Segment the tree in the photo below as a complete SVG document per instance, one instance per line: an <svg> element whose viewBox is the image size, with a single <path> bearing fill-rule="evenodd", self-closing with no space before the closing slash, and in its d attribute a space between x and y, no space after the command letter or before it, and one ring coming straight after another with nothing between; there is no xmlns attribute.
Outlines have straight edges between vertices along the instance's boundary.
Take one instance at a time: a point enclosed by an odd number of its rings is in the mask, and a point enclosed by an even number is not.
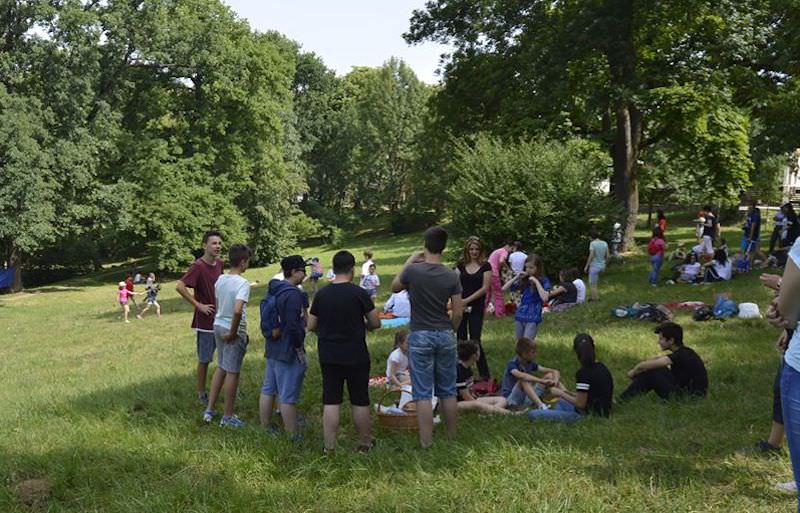
<svg viewBox="0 0 800 513"><path fill-rule="evenodd" d="M445 85L439 109L446 122L473 130L487 129L506 138L528 133L591 136L605 143L613 160L612 186L615 197L627 209L626 242L631 244L639 205L639 161L645 148L667 139L675 149L687 153L700 150L705 156L697 163L697 173L710 176L711 189L726 197L746 186L751 165L748 146L740 136L747 133L748 119L735 102L736 85L755 76L751 65L759 49L757 44L771 28L760 24L765 18L759 2L676 1L672 2L617 0L602 2L563 2L495 0L472 2L465 0L438 0L428 2L425 9L414 12L406 39L411 43L429 39L453 44L456 48L444 71ZM692 98L691 110L683 111L681 101ZM686 135L701 135L693 140Z"/></svg>

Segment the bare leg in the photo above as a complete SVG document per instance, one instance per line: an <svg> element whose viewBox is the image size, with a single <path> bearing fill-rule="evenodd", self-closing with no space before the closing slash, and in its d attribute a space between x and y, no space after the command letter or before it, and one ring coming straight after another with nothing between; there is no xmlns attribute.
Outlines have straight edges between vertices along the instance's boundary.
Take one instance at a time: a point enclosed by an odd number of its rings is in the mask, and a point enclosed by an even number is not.
<svg viewBox="0 0 800 513"><path fill-rule="evenodd" d="M265 428L269 427L271 420L273 410L274 406L275 396L273 395L267 395L261 394L259 401L259 405L260 421L261 425Z"/></svg>
<svg viewBox="0 0 800 513"><path fill-rule="evenodd" d="M214 411L215 406L224 381L226 381L226 372L219 367L217 367L212 378L212 381L209 393L209 399L207 407L207 410ZM225 399L226 401L225 408L228 409L227 398L227 393Z"/></svg>
<svg viewBox="0 0 800 513"><path fill-rule="evenodd" d="M529 382L520 380L518 383L526 394L533 402L537 407L542 407L544 404L539 397L536 392L533 385Z"/></svg>
<svg viewBox="0 0 800 513"><path fill-rule="evenodd" d="M161 316L161 308L159 303L157 302L155 303L154 304L156 308L156 312L158 318L159 317Z"/></svg>
<svg viewBox="0 0 800 513"><path fill-rule="evenodd" d="M366 447L371 446L372 442L371 427L370 410L370 406L352 406L351 409L353 419L358 435L359 445Z"/></svg>
<svg viewBox="0 0 800 513"><path fill-rule="evenodd" d="M591 290L591 293L592 301L598 301L599 299L598 287L596 284L590 286Z"/></svg>
<svg viewBox="0 0 800 513"><path fill-rule="evenodd" d="M280 408L285 430L290 434L293 435L298 433L297 414L297 410L296 405L281 403Z"/></svg>
<svg viewBox="0 0 800 513"><path fill-rule="evenodd" d="M325 449L330 450L335 450L337 446L337 441L340 423L340 412L341 406L337 404L335 405L323 405L323 423L324 445Z"/></svg>
<svg viewBox="0 0 800 513"><path fill-rule="evenodd" d="M198 362L197 367L197 393L201 394L205 393L205 389L206 385L209 362Z"/></svg>
<svg viewBox="0 0 800 513"><path fill-rule="evenodd" d="M239 380L239 373L226 373L225 382L224 399L225 397L224 414L226 416L232 416L234 413L234 406Z"/></svg>
<svg viewBox="0 0 800 513"><path fill-rule="evenodd" d="M130 308L128 304L124 304L126 305L123 305L124 317L124 322L129 322L128 316L129 317Z"/></svg>
<svg viewBox="0 0 800 513"><path fill-rule="evenodd" d="M442 413L444 419L446 430L448 437L452 438L455 436L457 428L457 420L458 410L456 397L448 397L440 400Z"/></svg>
<svg viewBox="0 0 800 513"><path fill-rule="evenodd" d="M770 434L767 441L771 445L775 447L780 447L783 445L784 435L784 425L773 421L772 424Z"/></svg>
<svg viewBox="0 0 800 513"><path fill-rule="evenodd" d="M143 319L144 314L149 310L150 306L150 304L148 303L137 316L138 319Z"/></svg>
<svg viewBox="0 0 800 513"><path fill-rule="evenodd" d="M416 401L420 444L423 448L427 448L431 446L433 442L433 412L431 399L425 399Z"/></svg>

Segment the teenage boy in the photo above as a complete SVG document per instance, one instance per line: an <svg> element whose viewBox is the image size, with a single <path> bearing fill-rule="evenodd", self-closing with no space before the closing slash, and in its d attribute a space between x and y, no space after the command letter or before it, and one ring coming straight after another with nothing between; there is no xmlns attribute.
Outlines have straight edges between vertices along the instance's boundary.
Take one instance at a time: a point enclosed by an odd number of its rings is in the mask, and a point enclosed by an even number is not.
<svg viewBox="0 0 800 513"><path fill-rule="evenodd" d="M373 442L370 427L370 406L369 389L370 357L366 343L366 331L380 328L380 321L369 293L352 282L354 278L355 257L349 251L340 251L333 256L334 280L316 294L308 319L308 330L318 332L318 350L322 379L324 450L328 452L336 449L344 384L347 384L353 419L358 435L358 451L363 452L370 451Z"/></svg>
<svg viewBox="0 0 800 513"><path fill-rule="evenodd" d="M285 430L295 442L303 439L298 430L297 410L307 366L304 344L305 334L305 310L307 303L307 297L298 287L306 277L306 261L299 255L284 257L280 264L285 280L271 280L268 286L268 295L276 295L276 307L280 321L277 337L266 341L266 370L259 403L261 424L270 431L276 430L271 424L274 403L277 396Z"/></svg>
<svg viewBox="0 0 800 513"><path fill-rule="evenodd" d="M246 306L249 300L251 284L241 275L247 270L251 253L247 245L235 244L229 249L229 263L231 267L229 273L221 275L215 283L216 313L213 326L218 358L217 366L212 381L208 405L202 419L209 424L216 415L215 406L224 381L224 413L219 426L243 427L244 423L233 413L241 367L248 343Z"/></svg>
<svg viewBox="0 0 800 513"><path fill-rule="evenodd" d="M442 263L442 254L447 244L448 234L444 228L437 226L427 229L424 238L424 250L412 254L392 283L392 293L408 290L412 307L408 341L413 395L413 400L416 400L420 443L423 448L431 447L433 439L433 421L432 398L435 394L439 399L448 435L453 436L456 431L457 408L456 391L457 358L454 331L460 324L463 312L460 281L457 273ZM451 306L452 316L448 315L448 302Z"/></svg>
<svg viewBox="0 0 800 513"><path fill-rule="evenodd" d="M537 364L536 359L537 345L535 340L523 337L518 340L516 346L516 357L509 361L505 370L500 394L507 400L507 408L511 410L518 410L526 408L532 405L539 409L548 409L547 405L541 400L540 395L544 393L547 387L552 387L558 385L560 378L560 374L558 370L545 367ZM535 376L535 372L544 373L542 378Z"/></svg>
<svg viewBox="0 0 800 513"><path fill-rule="evenodd" d="M206 391L206 381L209 363L213 360L214 352L216 345L213 326L216 303L214 286L216 281L222 273L223 263L219 256L222 248L223 240L220 232L211 230L205 233L202 240L203 255L195 261L177 283L176 291L195 309L191 326L196 332L197 362L197 392L200 403L206 405L208 401L208 395ZM188 288L193 289L194 295L189 294Z"/></svg>
<svg viewBox="0 0 800 513"><path fill-rule="evenodd" d="M661 351L670 351L669 355L656 357L639 362L627 374L633 381L621 395L620 400L627 400L638 395L653 391L662 399L666 400L676 396L685 395L702 397L706 395L708 386L708 377L704 363L695 351L683 344L683 331L680 325L667 321L656 328L655 333L659 335L658 342Z"/></svg>

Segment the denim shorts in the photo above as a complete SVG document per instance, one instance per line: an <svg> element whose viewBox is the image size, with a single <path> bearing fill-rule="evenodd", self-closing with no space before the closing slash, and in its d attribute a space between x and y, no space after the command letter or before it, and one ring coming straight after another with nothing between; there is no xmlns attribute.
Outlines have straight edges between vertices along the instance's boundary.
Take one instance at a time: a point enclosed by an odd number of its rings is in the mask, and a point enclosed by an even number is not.
<svg viewBox="0 0 800 513"><path fill-rule="evenodd" d="M215 336L213 332L199 331L199 329L196 333L197 356L199 363L210 363L213 359L216 346Z"/></svg>
<svg viewBox="0 0 800 513"><path fill-rule="evenodd" d="M223 337L229 333L229 329L219 326L214 326L214 332L218 361L218 367L227 372L232 373L240 373L244 357L246 353L249 340L248 336L244 333L240 332L236 338L230 342L223 341Z"/></svg>
<svg viewBox="0 0 800 513"><path fill-rule="evenodd" d="M591 263L589 267L588 278L590 285L597 285L599 279L599 275L605 270L605 264Z"/></svg>
<svg viewBox="0 0 800 513"><path fill-rule="evenodd" d="M449 330L422 330L411 331L408 337L409 355L409 365L411 369L412 391L414 401L431 399L435 394L439 399L456 396L456 373L457 359L456 342L453 332Z"/></svg>
<svg viewBox="0 0 800 513"><path fill-rule="evenodd" d="M533 401L525 392L518 381L512 389L511 392L507 398L507 407L513 410L517 410L529 407L533 405ZM545 391L544 387L537 383L534 387L536 394L541 398Z"/></svg>
<svg viewBox="0 0 800 513"><path fill-rule="evenodd" d="M279 403L284 404L297 404L299 401L307 366L305 362L301 363L297 358L292 358L290 362L286 362L272 358L267 358L266 363L265 375L261 393L263 395L270 395L278 397Z"/></svg>

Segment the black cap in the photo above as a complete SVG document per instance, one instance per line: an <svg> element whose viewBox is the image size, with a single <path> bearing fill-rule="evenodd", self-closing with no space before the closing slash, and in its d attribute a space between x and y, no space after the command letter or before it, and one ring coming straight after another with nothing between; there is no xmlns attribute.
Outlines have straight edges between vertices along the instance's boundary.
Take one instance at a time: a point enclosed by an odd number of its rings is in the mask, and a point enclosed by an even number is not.
<svg viewBox="0 0 800 513"><path fill-rule="evenodd" d="M308 265L303 257L299 255L293 255L285 257L281 261L281 268L284 273L290 272L296 269L304 269Z"/></svg>

